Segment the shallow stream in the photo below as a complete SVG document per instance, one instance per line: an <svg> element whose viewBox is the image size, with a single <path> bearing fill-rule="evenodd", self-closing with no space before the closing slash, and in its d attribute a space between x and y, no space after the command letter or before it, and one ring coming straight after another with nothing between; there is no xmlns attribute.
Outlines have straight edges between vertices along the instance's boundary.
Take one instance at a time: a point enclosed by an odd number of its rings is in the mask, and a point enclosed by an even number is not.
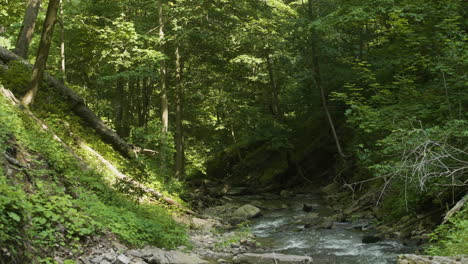
<svg viewBox="0 0 468 264"><path fill-rule="evenodd" d="M310 214L302 210L304 204L312 206L315 217L323 218L329 216L333 213L326 205L319 194L308 194L306 195L299 195L293 198L284 198L277 196L245 196L234 199L263 207L263 216L253 220L250 227L252 233L257 236L257 241L261 243L263 249L259 252L271 252L296 255L305 255L310 256L314 259L314 263L327 264L384 264L396 263L397 255L414 252L417 248L399 240L383 240L376 243L366 244L362 243L363 236L377 233L371 229L362 230L369 223L364 219L358 219L352 222L333 222L332 228L317 227L303 228Z"/></svg>

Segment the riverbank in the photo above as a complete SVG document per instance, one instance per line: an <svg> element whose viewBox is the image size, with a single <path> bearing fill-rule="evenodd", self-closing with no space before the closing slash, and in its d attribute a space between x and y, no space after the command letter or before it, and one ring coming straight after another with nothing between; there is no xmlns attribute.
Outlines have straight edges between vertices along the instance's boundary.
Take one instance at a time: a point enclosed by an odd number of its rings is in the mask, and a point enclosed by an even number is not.
<svg viewBox="0 0 468 264"><path fill-rule="evenodd" d="M251 195L224 196L218 200L218 204L199 211L197 216L183 215L174 216L176 220L190 226L191 248L183 247L171 251L152 247L146 247L142 249L130 249L115 240L104 240L88 251L88 255L80 257L78 263L89 264L105 264L114 263L121 264L170 263L174 264L231 263L333 263L337 264L370 263L380 264L389 263L435 263L466 263L466 258L462 257L446 258L411 255L420 252L421 246L419 240L401 238L395 234L378 236L383 227L374 217L351 218L347 221L347 216L341 219L337 213L338 204L334 202L321 191L295 191L277 193L266 193ZM244 218L239 217L239 213L247 208L258 208ZM364 241L373 237L378 238L372 241ZM355 212L366 215L361 209Z"/></svg>

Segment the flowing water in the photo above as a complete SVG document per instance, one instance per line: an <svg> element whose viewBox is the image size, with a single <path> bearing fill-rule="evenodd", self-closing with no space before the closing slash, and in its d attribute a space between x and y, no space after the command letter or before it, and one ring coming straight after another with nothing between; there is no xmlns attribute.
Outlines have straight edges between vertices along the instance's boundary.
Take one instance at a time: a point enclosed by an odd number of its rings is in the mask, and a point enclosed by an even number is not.
<svg viewBox="0 0 468 264"><path fill-rule="evenodd" d="M331 229L315 227L304 228L308 214L302 210L303 204L311 205L314 209L315 217L326 217L331 215L332 211L326 207L319 194L308 194L285 199L277 196L264 197L258 196L242 197L236 198L246 202L253 202L264 207L263 216L253 220L250 227L252 233L257 236L257 241L261 243L265 252L271 252L296 255L305 255L310 256L314 259L314 263L353 264L384 264L396 263L397 255L414 252L416 246L409 246L401 240L385 240L369 244L362 243L363 236L374 233L371 229L363 231L361 227L367 225L366 220L360 220L344 223L334 222Z"/></svg>

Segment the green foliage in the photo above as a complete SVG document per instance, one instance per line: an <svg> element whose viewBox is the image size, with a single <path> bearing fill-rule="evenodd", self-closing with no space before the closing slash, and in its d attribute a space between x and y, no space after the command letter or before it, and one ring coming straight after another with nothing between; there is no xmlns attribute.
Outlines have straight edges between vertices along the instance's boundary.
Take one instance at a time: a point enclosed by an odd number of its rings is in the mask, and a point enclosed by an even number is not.
<svg viewBox="0 0 468 264"><path fill-rule="evenodd" d="M8 68L4 69L3 67L0 67L0 81L7 87L12 87L11 91L16 95L21 96L26 93L27 86L30 80L31 69L22 63L17 61L13 61L8 64Z"/></svg>
<svg viewBox="0 0 468 264"><path fill-rule="evenodd" d="M40 191L29 197L32 205L32 210L30 211L31 227L29 231L33 240L38 248L51 249L58 248L77 249L81 238L88 236L97 234L98 223L92 217L88 216L82 208L78 206L71 196L56 191L52 193L42 193ZM45 183L37 182L39 191L45 189L39 185Z"/></svg>
<svg viewBox="0 0 468 264"><path fill-rule="evenodd" d="M441 225L433 232L431 236L431 240L432 244L426 249L426 252L432 255L452 256L459 255L465 255L468 250L468 246L466 242L468 239L468 207L465 206L463 210L459 211L455 216L451 217L448 223Z"/></svg>
<svg viewBox="0 0 468 264"><path fill-rule="evenodd" d="M108 206L92 196L88 196L79 203L85 207L87 212L92 216L92 218L99 222L101 227L109 230L123 240L133 246L143 246L147 244L168 248L174 248L181 244L187 244L186 231L184 227L174 222L170 216L164 209L142 204L137 206L133 203L124 205L120 201L119 205L110 203Z"/></svg>
<svg viewBox="0 0 468 264"><path fill-rule="evenodd" d="M448 0L443 2L420 1L405 1L389 5L389 1L380 1L379 8L370 8L376 1L361 1L338 7L337 12L325 18L323 23L345 27L334 29L345 35L358 31L359 55L344 57L343 61L353 74L346 81L341 88L333 93L333 99L346 105L347 123L352 132L347 144L348 152L352 152L356 158L357 172L354 177L345 180L358 184L366 184L382 194L377 202L382 204L387 220L394 220L405 214L418 212L431 201L433 205L442 204L454 193L462 192L467 180L466 154L467 130L466 113L464 109L466 102L466 85L466 74L459 70L466 55L458 44L466 35L461 30L460 2ZM365 16L361 10L367 10ZM363 43L368 45L365 51ZM452 56L458 53L458 59Z"/></svg>
<svg viewBox="0 0 468 264"><path fill-rule="evenodd" d="M27 201L25 192L16 185L10 185L7 180L2 170L0 170L0 244L2 248L6 248L7 252L12 255L20 254L24 248L24 244L21 242L25 237L24 232L28 217L28 213L32 208L31 204ZM5 252L1 253L5 255Z"/></svg>
<svg viewBox="0 0 468 264"><path fill-rule="evenodd" d="M32 178L27 181L21 178L9 179L2 170L0 177L0 246L8 251L2 251L5 259L51 263L49 258L55 250L71 249L78 253L84 238L96 235L107 230L113 233L130 245L141 246L148 244L169 248L173 248L181 244L187 244L185 227L175 223L165 209L152 205L136 205L132 198L118 193L104 181L103 174L96 169L83 171L73 156L65 150L61 144L52 139L50 134L41 130L36 123L17 109L12 108L2 96L0 102L0 149L2 153L14 143L25 148L31 157L29 173ZM80 132L82 128L74 117L67 118L51 115L47 120L51 125L66 142L73 142L69 129ZM115 154L93 134L88 132L83 134L87 140L94 140L100 149ZM32 188L33 192L24 192Z"/></svg>

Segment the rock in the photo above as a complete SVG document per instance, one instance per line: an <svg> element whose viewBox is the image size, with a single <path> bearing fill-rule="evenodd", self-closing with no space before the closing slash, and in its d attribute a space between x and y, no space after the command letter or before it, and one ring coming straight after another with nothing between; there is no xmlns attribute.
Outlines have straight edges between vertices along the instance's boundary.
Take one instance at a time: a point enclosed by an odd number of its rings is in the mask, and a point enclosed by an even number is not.
<svg viewBox="0 0 468 264"><path fill-rule="evenodd" d="M256 248L256 242L248 239L242 239L238 241L241 246L244 246L248 248Z"/></svg>
<svg viewBox="0 0 468 264"><path fill-rule="evenodd" d="M322 188L322 191L327 194L330 195L335 194L339 191L340 187L340 186L337 182L333 182L328 185Z"/></svg>
<svg viewBox="0 0 468 264"><path fill-rule="evenodd" d="M233 262L237 264L269 264L273 263L280 264L295 264L312 263L312 258L307 256L302 256L290 255L270 253L263 254L245 253L234 257Z"/></svg>
<svg viewBox="0 0 468 264"><path fill-rule="evenodd" d="M249 202L251 203L250 204L257 207L263 208L264 206L263 207L263 202L258 200L254 200Z"/></svg>
<svg viewBox="0 0 468 264"><path fill-rule="evenodd" d="M218 220L212 219L205 219L194 217L191 220L191 225L194 229L205 230L203 231L208 231L214 227L219 226L221 226L221 224Z"/></svg>
<svg viewBox="0 0 468 264"><path fill-rule="evenodd" d="M333 227L333 221L329 219L325 219L322 223L319 224L319 227L325 229L332 229Z"/></svg>
<svg viewBox="0 0 468 264"><path fill-rule="evenodd" d="M101 261L100 264L112 264L112 263L105 259Z"/></svg>
<svg viewBox="0 0 468 264"><path fill-rule="evenodd" d="M145 256L143 251L137 250L131 250L127 251L127 254L131 256L136 257L143 258L141 257ZM148 256L150 255L145 255Z"/></svg>
<svg viewBox="0 0 468 264"><path fill-rule="evenodd" d="M157 248L150 247L146 247L143 251L145 251L143 259L150 264L204 264L209 262L204 260L193 254L189 254L176 251L168 251Z"/></svg>
<svg viewBox="0 0 468 264"><path fill-rule="evenodd" d="M309 205L305 204L303 204L303 206L302 210L306 212L310 212L313 211L313 207Z"/></svg>
<svg viewBox="0 0 468 264"><path fill-rule="evenodd" d="M233 187L228 189L227 194L233 196L238 196L243 195L248 193L248 189L245 187Z"/></svg>
<svg viewBox="0 0 468 264"><path fill-rule="evenodd" d="M131 260L126 256L122 254L118 256L116 261L113 263L118 264L130 264L131 262Z"/></svg>
<svg viewBox="0 0 468 264"><path fill-rule="evenodd" d="M468 262L468 256L453 256L449 257L433 256L423 256L411 254L406 254L408 255L402 255L398 257L398 264L467 264Z"/></svg>
<svg viewBox="0 0 468 264"><path fill-rule="evenodd" d="M108 252L110 253L105 253L103 256L104 259L109 261L112 262L116 259L116 255L112 253Z"/></svg>
<svg viewBox="0 0 468 264"><path fill-rule="evenodd" d="M249 204L247 204L239 208L233 213L233 217L236 218L251 219L257 217L261 215L261 210L258 208Z"/></svg>
<svg viewBox="0 0 468 264"><path fill-rule="evenodd" d="M371 243L375 243L381 240L382 239L376 236L368 235L364 235L362 239L362 243L368 244Z"/></svg>
<svg viewBox="0 0 468 264"><path fill-rule="evenodd" d="M147 264L147 262L146 262L142 259L138 257L134 257L136 258L133 258L131 264Z"/></svg>
<svg viewBox="0 0 468 264"><path fill-rule="evenodd" d="M308 213L305 217L305 219L310 220L314 220L319 218L319 214L317 213Z"/></svg>
<svg viewBox="0 0 468 264"><path fill-rule="evenodd" d="M280 196L285 198L289 198L294 197L296 196L294 192L289 190L283 190L280 192Z"/></svg>
<svg viewBox="0 0 468 264"><path fill-rule="evenodd" d="M90 259L89 261L92 263L99 263L105 258L102 256L95 256L95 257Z"/></svg>

